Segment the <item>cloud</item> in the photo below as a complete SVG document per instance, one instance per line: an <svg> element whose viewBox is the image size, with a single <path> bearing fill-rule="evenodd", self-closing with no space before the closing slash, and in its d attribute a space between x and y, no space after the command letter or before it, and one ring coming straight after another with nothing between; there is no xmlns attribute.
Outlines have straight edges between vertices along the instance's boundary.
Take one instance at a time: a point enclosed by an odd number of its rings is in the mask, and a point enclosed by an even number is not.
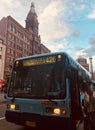
<svg viewBox="0 0 95 130"><path fill-rule="evenodd" d="M70 35L73 39L78 39L80 37L80 31L78 29L75 29L75 27L72 27L72 29L73 31L70 33ZM74 30L73 29L74 29Z"/></svg>
<svg viewBox="0 0 95 130"><path fill-rule="evenodd" d="M81 56L85 57L86 55L86 54L84 50L84 49L81 50L76 52L76 57L80 57Z"/></svg>
<svg viewBox="0 0 95 130"><path fill-rule="evenodd" d="M86 46L88 47L81 49L83 50L78 51L76 55L78 56L76 57L81 56L86 57L88 60L88 64L89 62L89 58L92 57L93 61L92 60L93 68L94 72L95 70L95 37L93 36L91 36L88 41L89 45L90 46Z"/></svg>
<svg viewBox="0 0 95 130"><path fill-rule="evenodd" d="M40 26L39 24L40 30L41 31L39 31L41 35L42 42L49 42L55 39L61 39L66 37L70 37L75 38L79 37L79 33L78 30L76 31L75 27L66 21L67 19L67 15L66 11L67 9L67 5L66 5L67 3L60 0L58 1L54 1L50 2L39 16Z"/></svg>
<svg viewBox="0 0 95 130"><path fill-rule="evenodd" d="M51 51L54 52L61 51L65 51L65 50L68 45L68 40L64 38L64 39L59 40L55 40L55 41L48 44L47 42L46 46L48 46Z"/></svg>
<svg viewBox="0 0 95 130"><path fill-rule="evenodd" d="M78 52L87 57L95 57L95 37L93 36L90 37L88 42L89 42L89 46L82 50ZM95 62L95 61L94 62ZM95 64L95 63L94 64Z"/></svg>
<svg viewBox="0 0 95 130"><path fill-rule="evenodd" d="M86 53L86 55L90 57L91 56L95 56L95 37L93 36L92 35L89 39L89 44L90 46L83 51Z"/></svg>
<svg viewBox="0 0 95 130"><path fill-rule="evenodd" d="M19 1L17 0L18 1L12 0L3 0L5 1L0 1L0 12L4 11L2 12L4 13L0 13L1 16L4 16L6 13L6 15L14 11L13 9L18 9L20 6L21 5Z"/></svg>
<svg viewBox="0 0 95 130"><path fill-rule="evenodd" d="M75 46L75 49L78 51L82 51L84 48L80 46Z"/></svg>
<svg viewBox="0 0 95 130"><path fill-rule="evenodd" d="M91 46L83 51L83 52L87 54L85 55L89 57L95 55L95 45L93 46Z"/></svg>
<svg viewBox="0 0 95 130"><path fill-rule="evenodd" d="M69 28L68 30L66 23L65 25L65 22L63 26L59 20L58 22L58 18L60 11L60 7L59 9L60 5L60 1L54 1L50 3L49 4L43 11L41 15L40 13L39 19L40 23L40 31L42 39L42 40L47 42L52 40L55 39L61 38L67 35Z"/></svg>
<svg viewBox="0 0 95 130"><path fill-rule="evenodd" d="M95 36L93 36L89 38L89 43L91 46L95 45Z"/></svg>
<svg viewBox="0 0 95 130"><path fill-rule="evenodd" d="M94 37L90 37L89 40L89 47L84 49L83 52L87 57L90 57L95 56L95 38Z"/></svg>
<svg viewBox="0 0 95 130"><path fill-rule="evenodd" d="M0 17L5 17L3 16L7 13L5 12L9 12L9 7L11 9L12 8L12 4L11 1L5 0L4 1L0 1L0 12L4 12L2 13L0 13Z"/></svg>
<svg viewBox="0 0 95 130"><path fill-rule="evenodd" d="M18 21L18 24L19 22L22 26L25 25L25 19L26 17L25 12L28 13L24 10L27 8L26 5L23 4L23 1L15 0L3 0L5 1L0 1L0 19L3 19L1 18L6 17L10 15L11 16L17 21ZM4 13L1 13L2 12Z"/></svg>
<svg viewBox="0 0 95 130"><path fill-rule="evenodd" d="M93 10L89 15L88 13L88 18L91 19L95 19L95 10Z"/></svg>

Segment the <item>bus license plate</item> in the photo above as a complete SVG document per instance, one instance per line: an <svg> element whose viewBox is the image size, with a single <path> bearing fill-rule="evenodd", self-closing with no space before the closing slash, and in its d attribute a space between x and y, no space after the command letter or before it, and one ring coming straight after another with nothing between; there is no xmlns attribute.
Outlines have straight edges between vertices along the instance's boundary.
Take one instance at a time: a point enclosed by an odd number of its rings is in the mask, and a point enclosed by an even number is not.
<svg viewBox="0 0 95 130"><path fill-rule="evenodd" d="M32 121L26 121L26 126L35 127L36 127L36 122Z"/></svg>

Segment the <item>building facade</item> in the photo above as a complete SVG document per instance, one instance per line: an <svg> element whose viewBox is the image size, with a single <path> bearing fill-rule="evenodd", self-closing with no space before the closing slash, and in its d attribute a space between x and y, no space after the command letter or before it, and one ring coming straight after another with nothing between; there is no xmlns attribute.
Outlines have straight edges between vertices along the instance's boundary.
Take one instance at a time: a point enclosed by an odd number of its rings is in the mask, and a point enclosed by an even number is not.
<svg viewBox="0 0 95 130"><path fill-rule="evenodd" d="M95 72L93 72L93 79L95 82Z"/></svg>
<svg viewBox="0 0 95 130"><path fill-rule="evenodd" d="M90 68L92 68L91 65L92 64L91 61L88 65L87 60L87 59L83 57L80 57L77 59L78 63L79 63L88 71L91 73L92 77L92 78L95 82L95 72L92 71L94 70Z"/></svg>
<svg viewBox="0 0 95 130"><path fill-rule="evenodd" d="M6 47L3 43L4 42L2 38L0 38L0 80L3 80L4 70L5 61L5 57Z"/></svg>
<svg viewBox="0 0 95 130"><path fill-rule="evenodd" d="M39 30L39 25L36 12L35 13L35 8L33 3L31 3L31 6L25 22L26 22L26 24L25 28L18 23L15 19L10 16L4 17L0 20L0 33L3 38L4 36L4 40L3 44L6 48L5 54L4 73L3 78L5 78L10 74L12 67L13 63L16 58L23 57L27 56L32 55L43 53L48 53L51 51L41 43L41 41L40 36L38 32Z"/></svg>
<svg viewBox="0 0 95 130"><path fill-rule="evenodd" d="M77 60L77 62L83 66L88 72L89 70L89 64L87 63L87 59L83 57L79 57Z"/></svg>

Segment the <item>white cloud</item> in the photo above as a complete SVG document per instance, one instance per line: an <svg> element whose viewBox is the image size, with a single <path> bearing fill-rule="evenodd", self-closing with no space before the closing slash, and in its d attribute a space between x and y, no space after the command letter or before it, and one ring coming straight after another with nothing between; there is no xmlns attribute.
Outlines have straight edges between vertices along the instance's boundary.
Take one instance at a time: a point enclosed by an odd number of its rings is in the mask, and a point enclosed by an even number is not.
<svg viewBox="0 0 95 130"><path fill-rule="evenodd" d="M60 51L64 51L66 47L68 44L67 38L66 40L64 37L64 39L60 41L56 41L51 44L48 45L50 49L51 51L52 49L52 52Z"/></svg>
<svg viewBox="0 0 95 130"><path fill-rule="evenodd" d="M77 57L83 56L84 57L86 55L83 51L82 49L80 52L79 50L76 54Z"/></svg>
<svg viewBox="0 0 95 130"><path fill-rule="evenodd" d="M68 35L70 30L67 24L68 23L66 23L62 21L62 23L59 21L60 13L62 10L63 9L59 7L61 7L60 3L61 5L60 1L52 1L44 10L42 14L41 13L39 17L40 25L40 32L42 41L48 42L54 39L58 39L64 37ZM64 11L63 13L63 19L65 16ZM64 9L64 6L63 7Z"/></svg>
<svg viewBox="0 0 95 130"><path fill-rule="evenodd" d="M10 1L6 0L3 0L5 1L0 1L0 17L5 17L3 16L7 14L7 11L8 13L10 9L8 9L12 7L11 1L9 0ZM2 14L2 12L3 12L3 13Z"/></svg>
<svg viewBox="0 0 95 130"><path fill-rule="evenodd" d="M95 10L93 10L89 15L88 13L88 18L91 19L95 19Z"/></svg>
<svg viewBox="0 0 95 130"><path fill-rule="evenodd" d="M20 2L22 1L16 0L2 0L4 1L0 1L0 19L3 19L1 18L6 17L10 15L11 16L22 25L24 24L25 21L24 21L26 16L23 15L23 13L25 13L24 9L25 11L24 5ZM21 20L22 22L22 18L24 22L23 23L23 24L22 24Z"/></svg>

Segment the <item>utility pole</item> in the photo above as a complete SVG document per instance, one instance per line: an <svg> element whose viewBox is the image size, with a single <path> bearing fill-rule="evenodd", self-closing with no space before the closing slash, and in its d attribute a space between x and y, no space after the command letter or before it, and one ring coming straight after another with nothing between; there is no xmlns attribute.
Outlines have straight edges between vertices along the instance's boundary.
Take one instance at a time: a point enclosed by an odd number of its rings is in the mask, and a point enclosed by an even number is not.
<svg viewBox="0 0 95 130"><path fill-rule="evenodd" d="M94 78L93 75L93 66L92 61L92 57L89 58L90 62L90 72L92 76L92 80Z"/></svg>

